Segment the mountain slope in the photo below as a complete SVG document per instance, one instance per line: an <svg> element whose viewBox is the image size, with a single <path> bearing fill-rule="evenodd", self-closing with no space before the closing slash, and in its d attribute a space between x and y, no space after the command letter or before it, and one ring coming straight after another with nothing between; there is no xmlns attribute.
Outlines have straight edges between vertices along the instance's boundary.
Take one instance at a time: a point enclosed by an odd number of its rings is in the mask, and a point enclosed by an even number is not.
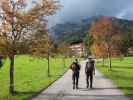
<svg viewBox="0 0 133 100"><path fill-rule="evenodd" d="M95 22L96 22L102 18L100 17L104 17L102 16L92 16L94 17L90 17L82 20L78 22L68 22L60 24L58 24L51 28L50 31L52 33L54 38L57 43L64 41L67 42L72 43L70 42L79 41L85 40L83 39L85 38L87 33L91 27L91 24ZM133 21L130 21L122 19L118 19L114 17L108 17L115 22L116 22L122 27L122 31L125 35L127 32L131 32L133 27Z"/></svg>

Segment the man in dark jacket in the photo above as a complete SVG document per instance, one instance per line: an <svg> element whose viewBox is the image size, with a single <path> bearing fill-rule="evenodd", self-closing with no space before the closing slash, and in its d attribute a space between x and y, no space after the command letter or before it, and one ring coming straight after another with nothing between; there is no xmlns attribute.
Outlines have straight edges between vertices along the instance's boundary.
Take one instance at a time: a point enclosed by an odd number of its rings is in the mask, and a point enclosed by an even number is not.
<svg viewBox="0 0 133 100"><path fill-rule="evenodd" d="M95 74L95 62L91 57L87 59L89 60L86 62L85 70L86 78L87 88L89 88L89 81L90 83L90 88L92 88L93 80L93 74Z"/></svg>
<svg viewBox="0 0 133 100"><path fill-rule="evenodd" d="M78 88L78 84L79 76L80 68L80 64L79 64L77 59L76 58L75 62L72 63L70 67L70 68L73 72L72 75L73 85L73 89L75 89L75 86L77 90Z"/></svg>

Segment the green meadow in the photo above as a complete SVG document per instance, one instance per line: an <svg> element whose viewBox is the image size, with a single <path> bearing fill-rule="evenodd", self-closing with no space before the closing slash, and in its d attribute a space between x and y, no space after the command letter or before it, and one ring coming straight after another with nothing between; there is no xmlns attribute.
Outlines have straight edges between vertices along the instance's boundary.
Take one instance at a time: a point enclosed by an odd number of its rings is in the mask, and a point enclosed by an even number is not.
<svg viewBox="0 0 133 100"><path fill-rule="evenodd" d="M118 87L119 88L125 93L125 95L129 96L132 100L133 100L133 57L126 57L122 59L112 59L112 71L108 71L108 67L109 65L107 59L105 62L105 66L102 66L102 62L98 62L97 64L97 68L108 78L112 80L114 84L116 84Z"/></svg>
<svg viewBox="0 0 133 100"><path fill-rule="evenodd" d="M74 59L67 58L66 61L65 67L63 63L61 56L60 58L51 58L50 65L51 66L50 69L51 77L48 77L47 66L47 60L45 59L41 59L33 58L29 56L16 56L15 59L15 79L15 87L16 95L14 96L10 96L8 91L9 85L9 62L8 60L4 61L4 65L0 70L0 100L26 100L30 97L37 94L46 88L52 83L63 75L67 70L70 64L73 60Z"/></svg>

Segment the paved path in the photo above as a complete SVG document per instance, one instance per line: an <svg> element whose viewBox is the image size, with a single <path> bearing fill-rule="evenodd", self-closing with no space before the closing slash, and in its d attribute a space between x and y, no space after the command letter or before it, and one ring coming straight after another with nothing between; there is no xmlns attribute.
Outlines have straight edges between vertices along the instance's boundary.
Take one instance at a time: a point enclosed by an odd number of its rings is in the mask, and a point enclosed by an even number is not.
<svg viewBox="0 0 133 100"><path fill-rule="evenodd" d="M81 62L82 67L81 69L79 83L79 90L73 90L72 87L72 82L71 75L72 73L70 69L66 74L47 89L39 95L33 99L31 100L130 100L126 97L122 95L124 94L119 90L112 84L110 80L106 79L100 72L96 70L96 74L94 78L94 88L92 89L86 89L86 85L84 72L84 68L85 62Z"/></svg>

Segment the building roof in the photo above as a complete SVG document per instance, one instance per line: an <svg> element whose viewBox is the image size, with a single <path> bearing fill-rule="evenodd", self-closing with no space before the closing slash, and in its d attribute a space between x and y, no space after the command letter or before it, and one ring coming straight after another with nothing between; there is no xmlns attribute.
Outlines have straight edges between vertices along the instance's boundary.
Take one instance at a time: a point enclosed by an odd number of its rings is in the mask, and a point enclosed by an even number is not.
<svg viewBox="0 0 133 100"><path fill-rule="evenodd" d="M74 45L79 44L84 42L81 40L80 40L78 41L71 42L71 45Z"/></svg>

